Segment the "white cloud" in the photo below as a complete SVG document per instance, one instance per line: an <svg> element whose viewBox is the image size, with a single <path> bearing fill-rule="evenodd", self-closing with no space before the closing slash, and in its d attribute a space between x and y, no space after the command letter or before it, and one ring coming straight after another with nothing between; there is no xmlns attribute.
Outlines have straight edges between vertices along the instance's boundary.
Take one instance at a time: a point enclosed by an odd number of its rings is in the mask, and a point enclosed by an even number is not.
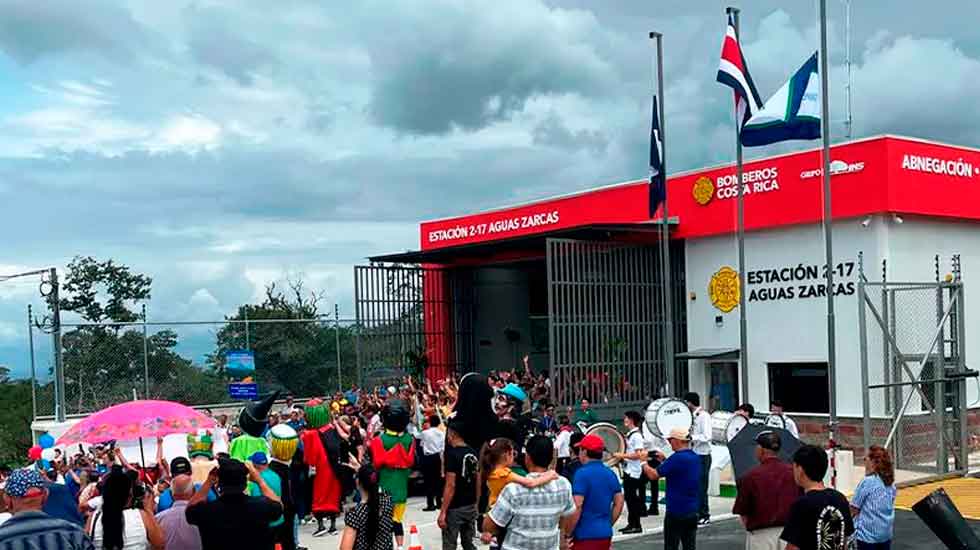
<svg viewBox="0 0 980 550"><path fill-rule="evenodd" d="M219 124L200 114L192 113L173 116L144 144L148 150L155 153L179 150L194 152L214 150L220 146L223 131Z"/></svg>

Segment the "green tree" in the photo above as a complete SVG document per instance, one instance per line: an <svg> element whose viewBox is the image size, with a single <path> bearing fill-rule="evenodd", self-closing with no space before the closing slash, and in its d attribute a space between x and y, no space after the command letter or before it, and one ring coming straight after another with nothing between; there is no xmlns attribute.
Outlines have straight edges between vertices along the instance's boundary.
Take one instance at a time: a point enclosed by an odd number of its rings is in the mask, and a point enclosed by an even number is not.
<svg viewBox="0 0 980 550"><path fill-rule="evenodd" d="M224 387L220 377L200 369L174 351L178 341L177 334L167 329L149 335L144 349L142 328L136 329L125 324L142 320L142 314L135 309L137 302L150 298L152 279L112 260L99 261L91 257L77 257L68 265L60 304L62 310L76 313L89 323L64 333L62 338L66 407L69 412L89 412L132 399L134 394L143 398L169 399L190 404L211 403L224 400Z"/></svg>
<svg viewBox="0 0 980 550"><path fill-rule="evenodd" d="M218 332L215 351L207 357L207 363L215 372L224 374L226 352L249 348L254 353L256 366L255 379L262 391L281 390L300 396L323 395L337 390L337 336L333 322L321 318L319 307L323 297L323 292L307 291L303 280L290 280L285 289L274 283L268 285L262 303L241 305L233 316L226 317L231 322ZM340 340L343 387L348 387L356 381L354 337L352 329L341 327ZM268 322L290 320L312 320L305 322ZM249 320L247 343L245 319Z"/></svg>
<svg viewBox="0 0 980 550"><path fill-rule="evenodd" d="M32 414L31 380L10 380L9 375L9 368L0 365L0 463L11 465L23 464L26 460L27 452L32 443L30 428Z"/></svg>

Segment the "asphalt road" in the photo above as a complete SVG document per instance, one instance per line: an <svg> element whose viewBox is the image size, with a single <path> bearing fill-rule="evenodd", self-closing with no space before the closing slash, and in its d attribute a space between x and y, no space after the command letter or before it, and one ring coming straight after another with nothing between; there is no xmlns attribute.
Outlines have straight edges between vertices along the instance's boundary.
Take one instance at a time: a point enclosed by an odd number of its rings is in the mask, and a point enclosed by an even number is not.
<svg viewBox="0 0 980 550"><path fill-rule="evenodd" d="M895 534L892 545L892 550L908 550L939 549L944 548L939 540L913 512L896 511ZM737 521L733 519L714 523L698 530L697 550L727 550L744 548L744 531ZM656 534L615 543L616 550L648 550L652 548L662 548L663 540L662 535ZM980 533L980 522L972 521L970 524L976 532Z"/></svg>

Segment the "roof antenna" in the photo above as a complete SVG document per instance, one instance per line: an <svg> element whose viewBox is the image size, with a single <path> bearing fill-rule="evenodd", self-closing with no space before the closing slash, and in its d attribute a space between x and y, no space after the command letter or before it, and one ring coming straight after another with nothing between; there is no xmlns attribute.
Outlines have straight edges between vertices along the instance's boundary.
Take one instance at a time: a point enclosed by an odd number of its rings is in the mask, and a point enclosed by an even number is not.
<svg viewBox="0 0 980 550"><path fill-rule="evenodd" d="M853 122L852 115L851 100L852 92L851 85L852 81L851 76L851 0L842 0L844 5L845 19L845 61L846 75L845 98L845 119L844 123L845 129L845 139L849 141L852 137L852 128Z"/></svg>

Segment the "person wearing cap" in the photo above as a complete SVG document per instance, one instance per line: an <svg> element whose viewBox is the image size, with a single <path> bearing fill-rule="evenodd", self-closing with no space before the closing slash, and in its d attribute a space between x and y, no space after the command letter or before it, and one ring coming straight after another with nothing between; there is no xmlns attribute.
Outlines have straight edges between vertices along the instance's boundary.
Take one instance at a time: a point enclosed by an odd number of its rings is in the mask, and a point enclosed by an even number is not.
<svg viewBox="0 0 980 550"><path fill-rule="evenodd" d="M204 482L199 483L194 481L194 467L188 459L183 457L176 457L170 462L169 469L172 477L171 486L160 492L156 508L156 514L166 511L172 507L175 501L174 493L172 490L172 482L185 475L191 479L193 491L198 490ZM216 492L212 490L208 495L208 501L216 500L218 496ZM218 463L214 462L215 466Z"/></svg>
<svg viewBox="0 0 980 550"><path fill-rule="evenodd" d="M261 452L257 452L248 458L255 469L273 492L279 497L281 504L282 500L282 485L279 476L273 471L269 469L269 461L267 455ZM254 497L258 497L262 496L262 491L255 482L248 483L248 494ZM281 514L278 518L270 522L270 526L274 531L284 523L284 518Z"/></svg>
<svg viewBox="0 0 980 550"><path fill-rule="evenodd" d="M523 414L524 405L528 400L527 393L518 385L514 383L509 383L496 393L494 408L498 418L496 438L504 437L514 442L517 453L518 464L523 464L523 452L524 444L532 430L533 423L529 415Z"/></svg>
<svg viewBox="0 0 980 550"><path fill-rule="evenodd" d="M274 550L273 531L268 525L282 515L281 499L269 486L251 463L244 463L231 459L219 459L219 467L213 470L204 484L192 497L186 510L186 518L189 524L199 527L203 547L209 550ZM261 491L262 497L252 497L245 492L249 480L255 483ZM220 495L215 502L206 502L207 496L212 487L217 487Z"/></svg>
<svg viewBox="0 0 980 550"><path fill-rule="evenodd" d="M80 527L72 523L49 516L42 511L48 493L45 481L38 471L32 468L12 471L6 482L3 499L5 506L12 516L0 526L0 548L6 549L35 548L55 548L61 550L94 550L93 544Z"/></svg>
<svg viewBox="0 0 980 550"><path fill-rule="evenodd" d="M755 453L759 464L737 481L738 493L732 510L733 514L740 516L741 521L747 532L746 550L780 550L786 546L779 538L793 504L802 495L802 491L795 482L792 466L778 458L782 443L778 432L768 430L759 433L755 439L757 445Z"/></svg>
<svg viewBox="0 0 980 550"><path fill-rule="evenodd" d="M662 478L666 478L666 508L664 516L664 532L665 550L676 550L682 546L686 550L694 550L698 523L699 494L702 474L700 457L690 448L690 431L686 428L673 428L666 438L673 452L667 459L660 451L654 452L662 462L659 467L654 468L647 464L642 465L643 472L650 480L657 482Z"/></svg>
<svg viewBox="0 0 980 550"><path fill-rule="evenodd" d="M712 433L713 429L710 414L700 406L700 396L692 391L685 394L684 399L693 415L693 421L690 431L690 447L699 458L701 471L699 493L698 524L705 525L710 523L710 512L708 502L708 480L712 462L711 447Z"/></svg>
<svg viewBox="0 0 980 550"><path fill-rule="evenodd" d="M614 525L622 514L625 502L621 484L615 473L602 462L605 447L602 439L595 435L587 435L576 446L581 465L574 474L572 481L572 493L576 508L574 519L571 523L575 525L572 535L575 550L608 550L611 546Z"/></svg>
<svg viewBox="0 0 980 550"><path fill-rule="evenodd" d="M190 475L184 474L175 474L169 489L172 495L173 502L169 508L156 514L156 519L163 530L166 542L162 550L201 550L202 546L199 529L187 522L186 511L189 502L195 491L193 481ZM173 460L171 466L172 472L178 468L178 459Z"/></svg>

